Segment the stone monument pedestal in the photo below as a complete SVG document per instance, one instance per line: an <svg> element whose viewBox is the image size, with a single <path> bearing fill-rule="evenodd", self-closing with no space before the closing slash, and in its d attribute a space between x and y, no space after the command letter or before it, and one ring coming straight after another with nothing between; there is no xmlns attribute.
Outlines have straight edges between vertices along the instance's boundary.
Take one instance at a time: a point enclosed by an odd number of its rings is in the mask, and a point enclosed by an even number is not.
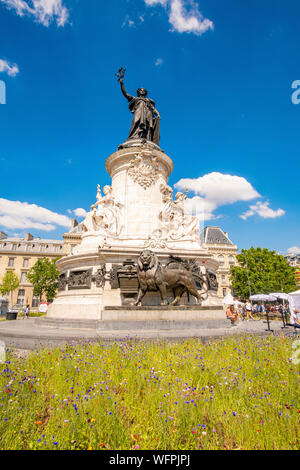
<svg viewBox="0 0 300 470"><path fill-rule="evenodd" d="M178 192L174 201L173 190L168 185L168 180L173 168L173 161L154 144L137 141L130 146L124 145L107 159L105 167L112 180L111 185L103 187L104 197L98 185L97 200L83 223L82 243L74 250L74 255L67 256L58 261L57 265L61 272L58 295L49 310L48 318L107 321L107 315L118 317L123 311L122 321L135 315L145 319L147 315L155 321L158 314L143 308L159 306L161 300L158 292L148 292L144 298L140 310L132 310L131 306L136 299L138 291L138 283L137 263L140 253L144 250L153 250L163 266L173 261L197 270L203 281L198 287L203 298L202 307L221 306L221 302L216 293L217 288L215 274L218 264L207 251L200 246L199 221L185 210L184 203L187 196ZM196 306L195 298L184 294L182 298L183 307L176 311L176 316L171 321L183 320L187 314L186 305ZM173 300L173 292L168 291L168 301ZM159 311L161 320L168 313ZM212 310L208 309L207 315L212 315Z"/></svg>

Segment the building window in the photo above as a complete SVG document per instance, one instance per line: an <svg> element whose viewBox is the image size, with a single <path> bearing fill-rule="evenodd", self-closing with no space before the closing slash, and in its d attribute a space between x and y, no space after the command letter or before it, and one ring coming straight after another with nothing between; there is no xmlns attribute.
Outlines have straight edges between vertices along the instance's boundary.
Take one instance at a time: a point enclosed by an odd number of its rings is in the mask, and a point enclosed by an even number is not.
<svg viewBox="0 0 300 470"><path fill-rule="evenodd" d="M223 288L223 296L225 297L227 293L227 289L225 288Z"/></svg>
<svg viewBox="0 0 300 470"><path fill-rule="evenodd" d="M13 267L14 265L14 258L9 258L8 267Z"/></svg>
<svg viewBox="0 0 300 470"><path fill-rule="evenodd" d="M41 247L41 252L45 252L45 247L43 244Z"/></svg>
<svg viewBox="0 0 300 470"><path fill-rule="evenodd" d="M23 262L23 266L24 268L28 268L29 264L29 259L24 259Z"/></svg>
<svg viewBox="0 0 300 470"><path fill-rule="evenodd" d="M27 245L26 250L28 252L32 251L31 250L31 245Z"/></svg>
<svg viewBox="0 0 300 470"><path fill-rule="evenodd" d="M22 305L22 306L24 305L25 297L25 291L26 290L22 289L18 291L17 303L18 305Z"/></svg>
<svg viewBox="0 0 300 470"><path fill-rule="evenodd" d="M55 253L58 253L59 251L59 246L55 246Z"/></svg>
<svg viewBox="0 0 300 470"><path fill-rule="evenodd" d="M229 256L229 263L231 266L235 264L235 260L233 256L231 256L233 255Z"/></svg>
<svg viewBox="0 0 300 470"><path fill-rule="evenodd" d="M12 245L12 250L15 251L17 250L17 245L15 244Z"/></svg>
<svg viewBox="0 0 300 470"><path fill-rule="evenodd" d="M222 275L222 283L225 284L226 283L226 279L225 275Z"/></svg>
<svg viewBox="0 0 300 470"><path fill-rule="evenodd" d="M26 272L22 272L21 275L21 283L23 284L27 282L27 274Z"/></svg>
<svg viewBox="0 0 300 470"><path fill-rule="evenodd" d="M218 258L219 263L220 267L223 267L225 263L224 262L224 257L223 255L219 255Z"/></svg>
<svg viewBox="0 0 300 470"><path fill-rule="evenodd" d="M40 303L39 297L35 296L34 296L32 300L32 308L37 308L39 307L39 303Z"/></svg>

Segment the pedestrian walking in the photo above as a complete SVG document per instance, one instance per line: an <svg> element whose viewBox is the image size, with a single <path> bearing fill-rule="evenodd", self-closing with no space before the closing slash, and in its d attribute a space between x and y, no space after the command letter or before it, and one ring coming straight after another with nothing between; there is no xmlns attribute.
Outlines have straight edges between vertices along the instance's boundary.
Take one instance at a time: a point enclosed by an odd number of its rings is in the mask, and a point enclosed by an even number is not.
<svg viewBox="0 0 300 470"><path fill-rule="evenodd" d="M28 304L25 309L24 311L24 315L23 319L27 318L27 319L29 318L30 308L29 304Z"/></svg>
<svg viewBox="0 0 300 470"><path fill-rule="evenodd" d="M246 311L246 320L248 321L251 316L252 312L252 306L249 300L246 303L245 307Z"/></svg>

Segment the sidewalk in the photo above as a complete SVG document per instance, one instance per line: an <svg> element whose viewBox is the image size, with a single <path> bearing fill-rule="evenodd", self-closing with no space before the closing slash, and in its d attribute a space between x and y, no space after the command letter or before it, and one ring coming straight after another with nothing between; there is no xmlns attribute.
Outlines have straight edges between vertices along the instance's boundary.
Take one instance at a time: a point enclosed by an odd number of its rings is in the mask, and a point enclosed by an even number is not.
<svg viewBox="0 0 300 470"><path fill-rule="evenodd" d="M35 324L35 319L26 319L23 321L10 321L0 322L0 340L4 342L7 346L22 349L33 349L39 347L53 347L70 343L77 343L85 341L99 342L104 341L110 342L116 340L121 340L129 337L140 340L163 340L180 341L193 338L201 338L206 339L232 335L249 334L271 334L267 331L267 324L263 321L248 321L239 322L237 326L233 327L229 323L227 328L208 329L174 330L113 330L106 331L95 329L76 329L57 327L44 327ZM282 330L282 323L278 321L271 321L271 329L276 333L282 332L285 334L292 334L293 328Z"/></svg>

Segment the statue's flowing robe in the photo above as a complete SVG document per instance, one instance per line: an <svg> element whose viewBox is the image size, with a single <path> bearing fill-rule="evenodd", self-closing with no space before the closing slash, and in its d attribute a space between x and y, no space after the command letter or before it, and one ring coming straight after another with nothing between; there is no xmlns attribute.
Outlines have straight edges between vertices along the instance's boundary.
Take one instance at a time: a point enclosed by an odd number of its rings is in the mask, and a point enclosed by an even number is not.
<svg viewBox="0 0 300 470"><path fill-rule="evenodd" d="M136 97L130 96L129 109L134 114L130 131L128 139L137 138L144 138L153 142L159 145L159 119L155 119L154 115L155 105L154 101L150 99L142 97Z"/></svg>

